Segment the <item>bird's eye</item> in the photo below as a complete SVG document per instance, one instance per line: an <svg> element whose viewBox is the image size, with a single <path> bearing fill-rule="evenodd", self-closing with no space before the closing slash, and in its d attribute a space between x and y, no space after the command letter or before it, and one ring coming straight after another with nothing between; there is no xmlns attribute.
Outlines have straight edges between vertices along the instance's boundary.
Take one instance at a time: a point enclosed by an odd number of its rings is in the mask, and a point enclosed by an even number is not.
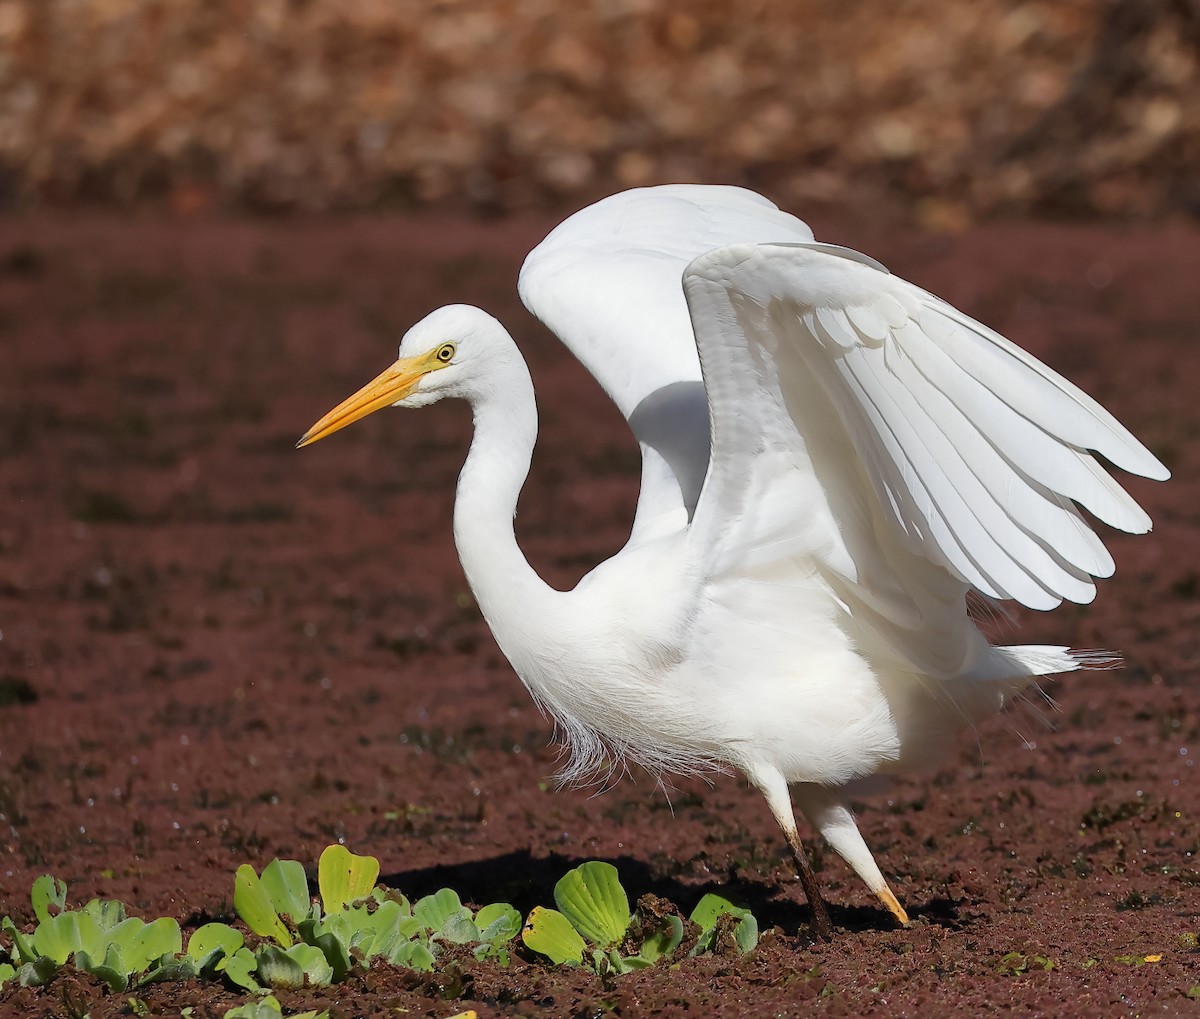
<svg viewBox="0 0 1200 1019"><path fill-rule="evenodd" d="M454 356L457 347L452 343L446 343L439 348L435 356L438 361L444 364L449 363Z"/></svg>

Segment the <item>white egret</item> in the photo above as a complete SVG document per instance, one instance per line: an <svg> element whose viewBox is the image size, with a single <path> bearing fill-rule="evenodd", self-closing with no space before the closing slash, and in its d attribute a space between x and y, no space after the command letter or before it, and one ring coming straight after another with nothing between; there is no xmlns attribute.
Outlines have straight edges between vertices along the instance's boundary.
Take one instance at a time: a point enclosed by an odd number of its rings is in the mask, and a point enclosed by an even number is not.
<svg viewBox="0 0 1200 1019"><path fill-rule="evenodd" d="M643 451L641 492L629 542L567 593L552 589L531 569L514 538L513 517L534 447L538 421L529 371L509 333L485 311L459 304L434 311L404 334L395 364L316 423L299 443L307 445L384 406L414 408L457 396L473 407L474 437L457 485L453 530L465 574L495 638L535 700L554 716L573 756L566 775L576 779L608 758L671 774L737 768L762 792L793 850L818 933L829 936L830 922L797 832L792 801L902 924L908 920L857 829L849 799L889 774L931 760L956 730L997 712L1036 677L1099 665L1100 657L1058 646L991 646L967 612L968 591L1041 609L1094 598L1093 578L1112 575L1114 562L1075 504L1122 531L1147 532L1151 520L1092 455L1137 475L1166 480L1167 468L1096 402L1013 343L856 251L816 242L807 225L752 192L732 187L675 185L619 193L569 217L528 256L519 279L520 296L590 370L626 417Z"/></svg>

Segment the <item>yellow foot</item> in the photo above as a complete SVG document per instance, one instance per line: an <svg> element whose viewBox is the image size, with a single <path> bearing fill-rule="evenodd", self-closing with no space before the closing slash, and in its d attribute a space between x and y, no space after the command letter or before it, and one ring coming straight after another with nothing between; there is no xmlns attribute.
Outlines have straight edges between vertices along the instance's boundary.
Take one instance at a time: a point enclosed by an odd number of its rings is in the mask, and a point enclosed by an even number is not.
<svg viewBox="0 0 1200 1019"><path fill-rule="evenodd" d="M908 926L910 922L906 912L888 886L885 884L882 888L876 891L876 895L880 900L895 917L902 926Z"/></svg>

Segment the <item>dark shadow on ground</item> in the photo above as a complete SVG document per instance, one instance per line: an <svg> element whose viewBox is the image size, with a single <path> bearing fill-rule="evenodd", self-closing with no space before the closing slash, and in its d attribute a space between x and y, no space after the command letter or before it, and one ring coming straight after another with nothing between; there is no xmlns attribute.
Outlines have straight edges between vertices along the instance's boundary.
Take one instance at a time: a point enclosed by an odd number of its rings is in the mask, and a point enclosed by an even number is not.
<svg viewBox="0 0 1200 1019"><path fill-rule="evenodd" d="M458 892L463 901L479 906L494 901L508 901L524 915L537 905L553 905L554 884L569 870L590 859L554 854L539 858L524 850L480 860L397 872L381 876L381 882L415 899L447 886ZM804 902L788 900L794 890L771 883L736 878L699 886L660 876L645 861L629 856L597 858L616 866L633 907L638 896L648 893L670 900L686 916L705 893L714 892L752 911L763 931L777 926L786 934L808 934L812 915ZM890 930L896 925L883 909L829 903L831 917L836 927L851 931ZM917 904L912 915L939 926L958 927L957 915L948 900L936 900L927 904ZM798 884L793 893L801 895Z"/></svg>

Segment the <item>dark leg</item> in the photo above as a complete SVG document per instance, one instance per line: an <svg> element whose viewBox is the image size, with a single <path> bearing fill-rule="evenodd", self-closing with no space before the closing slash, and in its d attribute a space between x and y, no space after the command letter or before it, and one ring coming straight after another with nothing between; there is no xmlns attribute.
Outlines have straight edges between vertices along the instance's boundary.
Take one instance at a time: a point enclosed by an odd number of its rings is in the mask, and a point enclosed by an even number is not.
<svg viewBox="0 0 1200 1019"><path fill-rule="evenodd" d="M832 939L833 927L828 911L802 842L794 827L790 832L784 831L797 864L800 880L811 910L813 931L823 940L828 941Z"/></svg>
<svg viewBox="0 0 1200 1019"><path fill-rule="evenodd" d="M833 926L814 874L797 831L789 788L783 776L775 769L761 768L747 774L764 795L791 848L798 867L799 876L812 913L812 928L820 938L827 941L832 939Z"/></svg>

